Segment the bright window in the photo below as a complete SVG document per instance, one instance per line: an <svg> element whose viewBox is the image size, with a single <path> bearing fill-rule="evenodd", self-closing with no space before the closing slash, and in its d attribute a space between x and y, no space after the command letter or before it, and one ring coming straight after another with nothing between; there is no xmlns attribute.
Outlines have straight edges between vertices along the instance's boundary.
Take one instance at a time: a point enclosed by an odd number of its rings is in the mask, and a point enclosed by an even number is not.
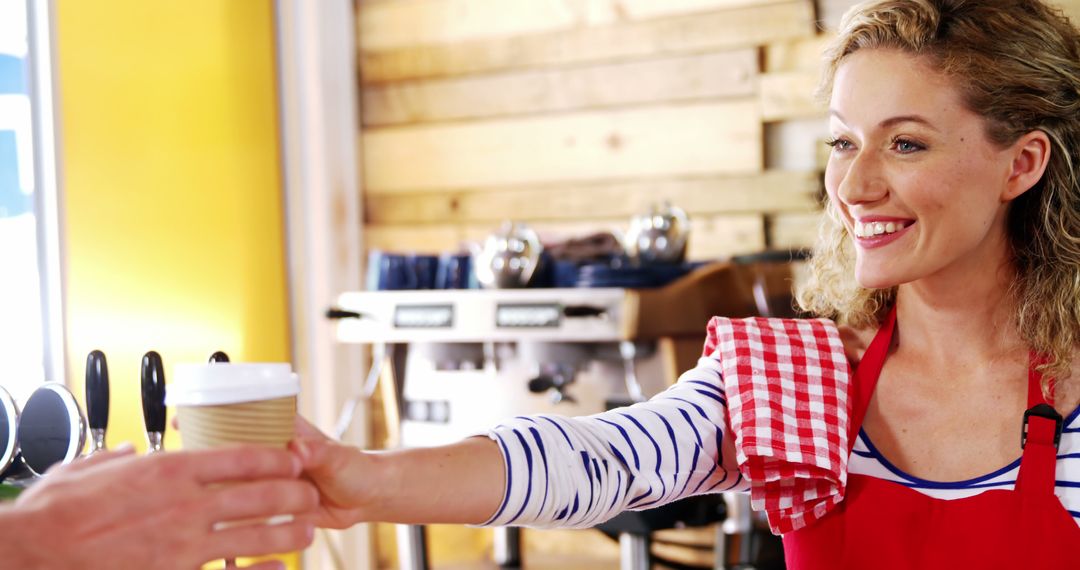
<svg viewBox="0 0 1080 570"><path fill-rule="evenodd" d="M45 342L37 215L35 210L34 152L30 87L27 11L25 0L0 0L0 364L0 384L22 403L36 386L46 379Z"/></svg>

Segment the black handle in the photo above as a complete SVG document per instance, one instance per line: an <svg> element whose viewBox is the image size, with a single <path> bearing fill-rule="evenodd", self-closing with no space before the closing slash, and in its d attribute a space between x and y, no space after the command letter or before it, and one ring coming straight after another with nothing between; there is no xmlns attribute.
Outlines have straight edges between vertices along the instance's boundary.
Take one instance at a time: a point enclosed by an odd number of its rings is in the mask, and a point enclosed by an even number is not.
<svg viewBox="0 0 1080 570"><path fill-rule="evenodd" d="M109 417L109 378L107 362L104 353L99 350L94 350L87 356L85 379L85 395L88 417L88 424L91 429L107 429Z"/></svg>
<svg viewBox="0 0 1080 570"><path fill-rule="evenodd" d="M335 307L331 307L326 310L325 315L326 319L335 320L354 318L363 318L367 315L358 312L342 309Z"/></svg>
<svg viewBox="0 0 1080 570"><path fill-rule="evenodd" d="M533 393L543 393L556 386L556 382L552 377L545 375L540 375L540 376L530 379L527 384L528 390Z"/></svg>
<svg viewBox="0 0 1080 570"><path fill-rule="evenodd" d="M230 358L226 353L222 351L216 351L211 355L209 359L209 363L230 363Z"/></svg>
<svg viewBox="0 0 1080 570"><path fill-rule="evenodd" d="M607 309L603 307L597 307L585 305L577 305L573 306L565 306L563 309L563 314L568 318L597 317L601 317L607 313Z"/></svg>
<svg viewBox="0 0 1080 570"><path fill-rule="evenodd" d="M150 351L144 355L141 365L141 387L142 405L145 425L147 432L164 433L166 425L165 387L165 376L161 357L156 351Z"/></svg>

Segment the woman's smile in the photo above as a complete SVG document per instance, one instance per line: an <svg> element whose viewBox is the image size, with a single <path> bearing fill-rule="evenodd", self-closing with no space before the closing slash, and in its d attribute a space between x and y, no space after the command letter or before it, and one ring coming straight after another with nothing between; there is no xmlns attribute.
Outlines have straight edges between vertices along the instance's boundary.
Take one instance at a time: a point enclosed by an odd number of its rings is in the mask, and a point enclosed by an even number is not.
<svg viewBox="0 0 1080 570"><path fill-rule="evenodd" d="M865 249L882 247L898 240L909 232L915 224L914 220L875 216L853 221L853 235L858 246Z"/></svg>

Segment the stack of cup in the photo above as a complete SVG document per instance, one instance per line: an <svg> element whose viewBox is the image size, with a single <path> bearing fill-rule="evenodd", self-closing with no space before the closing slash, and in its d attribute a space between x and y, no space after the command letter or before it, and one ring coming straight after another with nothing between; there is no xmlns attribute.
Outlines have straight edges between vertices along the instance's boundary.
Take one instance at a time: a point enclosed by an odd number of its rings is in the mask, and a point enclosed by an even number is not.
<svg viewBox="0 0 1080 570"><path fill-rule="evenodd" d="M299 380L288 364L178 364L166 396L168 405L176 407L183 449L203 449L233 444L256 444L283 447L294 437Z"/></svg>

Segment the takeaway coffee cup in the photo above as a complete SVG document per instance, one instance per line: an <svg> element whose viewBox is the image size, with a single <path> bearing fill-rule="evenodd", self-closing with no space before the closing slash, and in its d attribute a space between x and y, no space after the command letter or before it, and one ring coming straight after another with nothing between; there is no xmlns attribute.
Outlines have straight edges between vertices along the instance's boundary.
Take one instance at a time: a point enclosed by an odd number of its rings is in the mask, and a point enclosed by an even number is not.
<svg viewBox="0 0 1080 570"><path fill-rule="evenodd" d="M176 407L183 449L203 449L234 444L255 444L283 447L293 438L299 388L299 380L288 364L222 363L204 364L180 364L175 367L172 383L167 387L166 404Z"/></svg>

